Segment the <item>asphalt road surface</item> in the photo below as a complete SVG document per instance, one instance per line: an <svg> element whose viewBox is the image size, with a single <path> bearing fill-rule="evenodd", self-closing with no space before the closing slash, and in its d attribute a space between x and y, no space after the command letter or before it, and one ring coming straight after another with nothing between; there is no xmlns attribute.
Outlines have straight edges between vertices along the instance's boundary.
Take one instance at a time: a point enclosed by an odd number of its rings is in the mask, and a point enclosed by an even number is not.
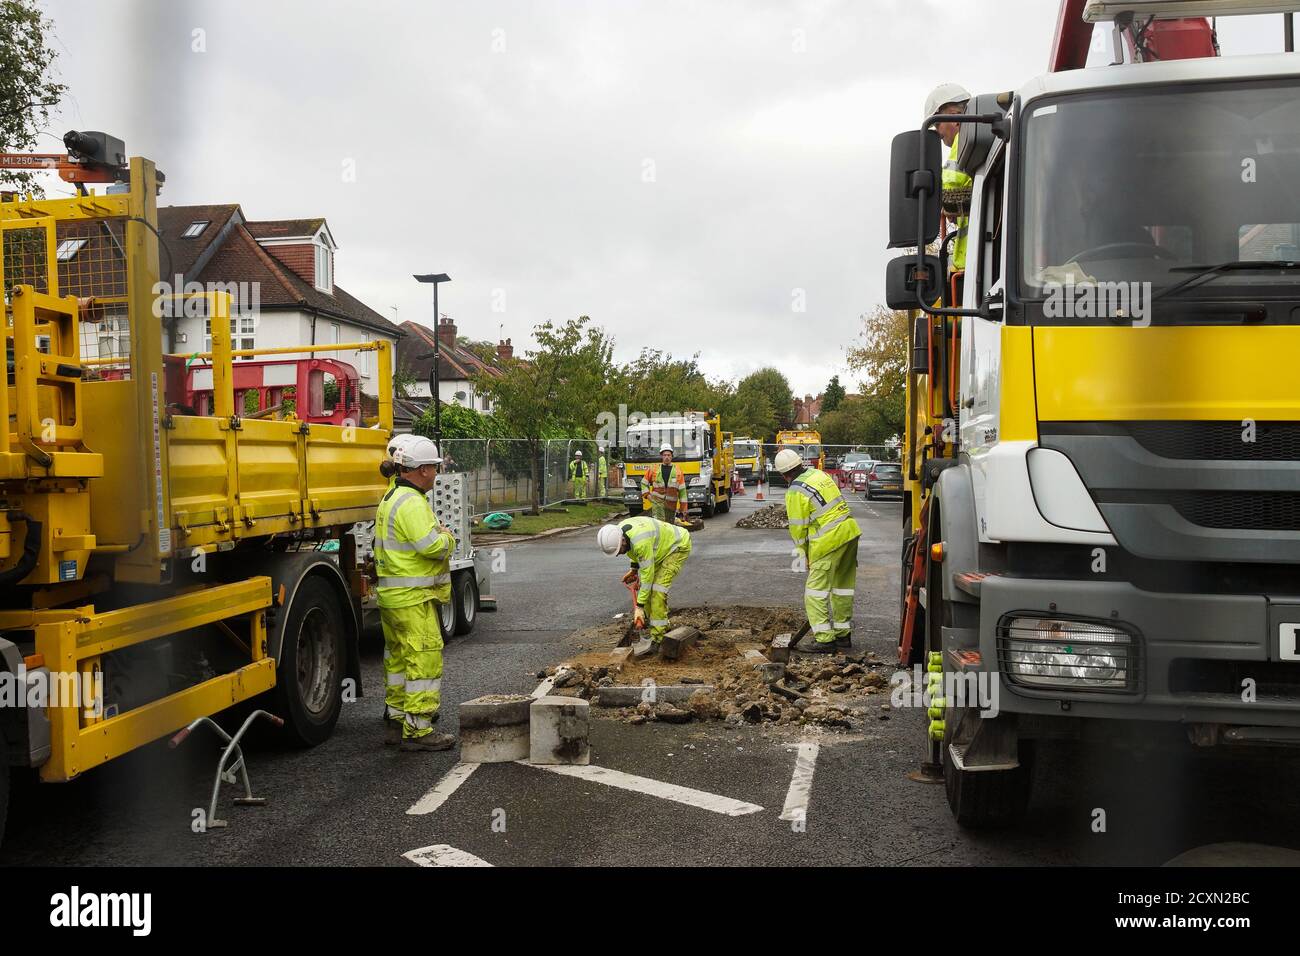
<svg viewBox="0 0 1300 956"><path fill-rule="evenodd" d="M382 675L377 641L364 649L365 686L369 695L346 707L333 739L312 750L251 749L249 767L255 794L269 798L264 808L236 808L234 787L223 788L222 811L229 828L192 833L193 811L207 805L217 752L196 736L177 752L154 744L67 785L16 784L0 863L74 865L136 864L415 865L406 854L427 861L516 865L869 864L1161 864L1195 847L1230 842L1300 848L1294 801L1299 774L1294 760L1209 759L1187 752L1135 755L1106 748L1059 745L1041 750L1031 809L1019 828L997 833L964 832L951 819L942 788L908 780L922 753L926 717L915 708L874 715L852 732L707 723L630 725L603 718L592 722L592 765L622 773L641 791L513 763L458 768L456 754L402 754L381 745ZM446 650L441 729L456 732L456 703L487 693L531 693L539 670L566 657L565 637L577 628L604 623L626 606L627 593L618 580L626 566L599 553L591 530L503 547L494 584L500 611L481 617L475 634L452 642ZM690 563L673 590L673 605L801 604L802 576L792 571L788 532L736 529L733 522L757 507L751 493L697 534ZM897 618L900 504L851 499L862 531L854 644L892 660ZM804 819L780 819L787 804L812 774ZM665 799L666 783L728 800ZM1095 830L1098 810L1105 810L1105 832Z"/></svg>

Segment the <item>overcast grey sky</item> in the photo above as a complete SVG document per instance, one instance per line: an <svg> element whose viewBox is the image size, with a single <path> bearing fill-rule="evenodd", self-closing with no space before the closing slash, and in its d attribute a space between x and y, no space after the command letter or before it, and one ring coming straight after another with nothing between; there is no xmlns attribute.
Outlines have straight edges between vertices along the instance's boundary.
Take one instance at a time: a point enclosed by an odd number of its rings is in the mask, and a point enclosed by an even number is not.
<svg viewBox="0 0 1300 956"><path fill-rule="evenodd" d="M340 246L335 279L377 311L432 324L432 303L412 272L447 271L440 304L468 336L525 345L536 322L587 314L615 334L620 359L648 346L699 359L708 373L735 378L769 363L785 371L798 394L820 392L858 332L858 316L883 299L888 151L892 135L919 122L925 93L940 80L955 79L978 93L1013 88L1045 69L1058 3L1054 0L871 0L786 3L373 0L45 0L58 35L59 69L71 92L52 129L102 129L124 138L130 154L150 156L167 175L163 204L239 202L250 219L325 216ZM1226 46L1280 49L1280 26L1220 29ZM921 46L929 30L953 39L938 50Z"/></svg>

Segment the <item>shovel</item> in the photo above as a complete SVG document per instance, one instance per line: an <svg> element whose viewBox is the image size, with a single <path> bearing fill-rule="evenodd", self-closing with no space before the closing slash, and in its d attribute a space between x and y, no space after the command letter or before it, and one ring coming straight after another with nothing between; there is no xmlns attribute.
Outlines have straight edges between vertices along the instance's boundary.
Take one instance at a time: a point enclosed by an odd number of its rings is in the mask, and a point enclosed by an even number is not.
<svg viewBox="0 0 1300 956"><path fill-rule="evenodd" d="M617 646L622 647L628 646L633 642L633 638L637 629L636 618L637 597L639 592L639 581L634 580L632 583L624 582L631 595L632 605L632 619L625 629L624 633Z"/></svg>

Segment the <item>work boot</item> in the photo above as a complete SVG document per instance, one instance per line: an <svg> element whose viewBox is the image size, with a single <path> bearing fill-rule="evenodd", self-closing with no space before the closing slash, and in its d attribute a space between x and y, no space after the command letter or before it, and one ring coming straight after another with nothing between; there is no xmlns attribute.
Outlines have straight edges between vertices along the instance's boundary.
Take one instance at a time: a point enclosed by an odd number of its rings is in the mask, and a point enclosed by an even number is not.
<svg viewBox="0 0 1300 956"><path fill-rule="evenodd" d="M837 642L833 640L825 642L820 642L815 640L814 636L810 634L796 645L795 650L801 653L812 654L832 654L838 652Z"/></svg>
<svg viewBox="0 0 1300 956"><path fill-rule="evenodd" d="M384 738L383 742L385 746L395 746L401 743L403 730L403 722L391 719L386 721L385 728Z"/></svg>
<svg viewBox="0 0 1300 956"><path fill-rule="evenodd" d="M641 639L633 648L633 658L636 660L644 659L658 655L660 648L660 644L647 637Z"/></svg>
<svg viewBox="0 0 1300 956"><path fill-rule="evenodd" d="M836 647L840 650L849 650L852 646L851 634L844 635L838 635L835 640Z"/></svg>
<svg viewBox="0 0 1300 956"><path fill-rule="evenodd" d="M418 738L405 738L400 742L400 752L416 752L447 751L456 745L456 738L449 734L435 732Z"/></svg>

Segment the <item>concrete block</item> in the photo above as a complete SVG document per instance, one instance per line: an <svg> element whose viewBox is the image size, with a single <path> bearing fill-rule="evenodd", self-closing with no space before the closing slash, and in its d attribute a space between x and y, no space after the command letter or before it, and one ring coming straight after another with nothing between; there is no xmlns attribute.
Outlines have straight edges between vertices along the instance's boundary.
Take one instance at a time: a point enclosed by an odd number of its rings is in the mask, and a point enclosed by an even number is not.
<svg viewBox="0 0 1300 956"><path fill-rule="evenodd" d="M776 636L771 643L769 650L769 659L774 662L784 663L789 661L790 654L793 643L793 633L783 633Z"/></svg>
<svg viewBox="0 0 1300 956"><path fill-rule="evenodd" d="M743 651L743 656L745 660L754 665L760 665L768 663L768 659L761 651L754 649L748 649Z"/></svg>
<svg viewBox="0 0 1300 956"><path fill-rule="evenodd" d="M644 701L655 704L666 702L676 705L685 704L696 691L711 693L714 689L712 685L700 684L690 685L620 685L598 688L595 705L605 707L634 707Z"/></svg>
<svg viewBox="0 0 1300 956"><path fill-rule="evenodd" d="M760 673L766 683L773 684L784 679L786 669L785 664L764 662L755 666Z"/></svg>
<svg viewBox="0 0 1300 956"><path fill-rule="evenodd" d="M684 651L699 639L700 633L695 627L683 626L674 629L666 634L661 645L660 655L662 659L670 661L679 659Z"/></svg>
<svg viewBox="0 0 1300 956"><path fill-rule="evenodd" d="M532 701L530 712L530 739L529 762L534 764L561 765L588 765L590 761L589 728L589 705L587 701L565 697L546 696Z"/></svg>
<svg viewBox="0 0 1300 956"><path fill-rule="evenodd" d="M460 759L466 763L483 763L508 762L528 759L530 750L530 712L531 698L523 696L490 695L461 703L458 714L461 752Z"/></svg>

